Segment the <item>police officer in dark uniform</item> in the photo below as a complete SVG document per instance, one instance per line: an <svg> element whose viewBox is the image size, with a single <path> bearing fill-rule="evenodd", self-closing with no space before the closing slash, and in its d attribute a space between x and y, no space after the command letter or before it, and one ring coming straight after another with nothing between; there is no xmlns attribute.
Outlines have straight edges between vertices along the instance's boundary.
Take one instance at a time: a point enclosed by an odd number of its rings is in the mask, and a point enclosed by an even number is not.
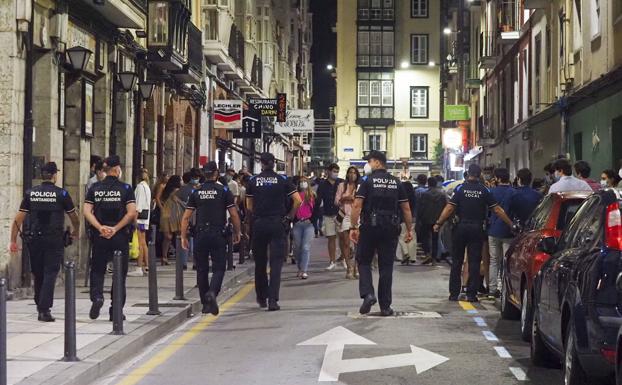
<svg viewBox="0 0 622 385"><path fill-rule="evenodd" d="M486 220L489 210L493 211L499 218L509 226L513 228L513 223L495 199L489 189L480 182L481 167L473 163L468 169L467 180L455 189L451 199L442 212L434 227L434 231L438 232L442 226L455 212L457 216L457 224L453 231L452 238L452 257L453 261L451 269L449 288L450 293L449 301L458 301L461 288L461 276L465 250L466 248L468 257L469 277L467 285L467 301L472 302L478 302L477 295L477 290L480 286L480 268L483 244L486 237Z"/></svg>
<svg viewBox="0 0 622 385"><path fill-rule="evenodd" d="M372 306L377 302L374 292L371 265L374 254L378 254L379 275L378 292L379 302L382 316L390 316L394 314L391 307L392 299L392 281L393 267L400 229L400 225L402 218L406 227L405 242L410 243L412 239L412 217L407 194L400 180L387 172L386 167L386 157L384 153L377 151L372 151L363 159L367 161L373 173L363 177L357 191L351 215L352 227L350 234L351 240L358 244L356 258L359 269L359 290L363 303L360 308L360 314L368 314Z"/></svg>
<svg viewBox="0 0 622 385"><path fill-rule="evenodd" d="M112 259L115 251L121 251L123 258L122 265L123 287L119 288L122 292L123 306L125 302L125 279L128 271L130 231L129 226L134 223L137 215L134 192L131 186L120 181L122 174L119 156L113 155L104 160L104 170L107 176L104 180L96 183L89 189L85 202L83 213L86 219L93 228L93 240L92 263L90 275L90 296L92 303L89 315L91 319L97 319L104 302L103 289L107 263ZM112 322L112 305L109 312ZM113 285L112 290L118 290Z"/></svg>
<svg viewBox="0 0 622 385"><path fill-rule="evenodd" d="M79 219L72 200L67 191L55 185L58 171L56 163L50 162L41 167L42 184L27 191L20 206L19 211L15 218L11 231L10 252L18 252L17 236L21 229L22 237L29 250L31 269L34 279L35 301L38 312L38 320L44 322L51 322L55 321L50 311L53 305L53 298L56 279L63 259L68 234L64 232L65 213L67 213L72 223L73 231L70 235L72 239L78 239Z"/></svg>
<svg viewBox="0 0 622 385"><path fill-rule="evenodd" d="M188 200L181 224L182 247L188 251L188 230L191 217L196 214L194 234L195 250L195 262L197 266L197 282L203 307L202 312L218 315L219 309L216 298L220 291L226 268L226 247L225 230L227 222L225 213L229 212L234 229L233 238L234 243L238 243L240 239L240 220L233 195L227 187L218 182L219 171L216 162L209 162L204 167L206 182L192 192ZM209 260L211 256L213 267L213 275L210 283L208 276L209 272Z"/></svg>
<svg viewBox="0 0 622 385"><path fill-rule="evenodd" d="M253 240L252 249L255 262L255 279L257 302L261 308L266 308L270 311L281 310L278 304L281 276L281 272L286 250L286 232L298 208L302 202L295 186L289 182L286 176L279 175L274 171L275 163L275 157L270 153L263 153L260 157L262 172L250 179L246 193L247 201L247 210L253 218ZM267 275L268 246L270 247L270 282ZM290 196L294 201L288 213L287 206Z"/></svg>

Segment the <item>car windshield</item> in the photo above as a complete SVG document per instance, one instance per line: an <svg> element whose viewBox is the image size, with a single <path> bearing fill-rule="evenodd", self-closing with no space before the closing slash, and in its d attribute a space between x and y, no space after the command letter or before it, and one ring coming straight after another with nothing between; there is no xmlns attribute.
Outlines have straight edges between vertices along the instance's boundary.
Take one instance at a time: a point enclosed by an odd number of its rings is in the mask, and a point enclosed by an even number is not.
<svg viewBox="0 0 622 385"><path fill-rule="evenodd" d="M574 199L572 200L568 200L563 202L560 208L560 212L558 218L557 229L563 231L574 216L578 210L580 206L584 199Z"/></svg>

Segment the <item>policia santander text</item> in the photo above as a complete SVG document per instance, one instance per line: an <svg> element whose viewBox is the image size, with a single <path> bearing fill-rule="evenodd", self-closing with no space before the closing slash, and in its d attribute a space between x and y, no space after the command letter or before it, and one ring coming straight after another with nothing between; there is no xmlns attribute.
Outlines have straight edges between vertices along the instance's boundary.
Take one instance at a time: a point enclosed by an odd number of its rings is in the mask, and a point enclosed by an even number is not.
<svg viewBox="0 0 622 385"><path fill-rule="evenodd" d="M240 219L234 201L233 195L227 187L217 182L219 174L217 163L209 162L203 167L207 181L191 193L182 220L181 229L182 247L188 251L188 230L191 217L196 214L194 234L195 261L197 265L197 281L200 296L203 307L202 312L218 315L219 310L216 298L220 292L226 268L226 241L225 237L226 213L229 212L234 227L233 242L238 243L240 239ZM213 267L213 275L210 283L208 276L209 272L209 260L211 256Z"/></svg>
<svg viewBox="0 0 622 385"><path fill-rule="evenodd" d="M123 257L122 266L123 286L119 288L112 287L112 292L118 289L122 290L123 306L125 302L125 280L128 270L129 246L130 236L129 227L135 220L137 215L134 192L130 185L120 181L122 174L119 156L114 155L104 159L104 170L107 175L105 179L94 184L88 191L83 211L85 218L94 229L92 237L93 246L90 279L90 296L92 303L89 315L91 319L97 319L104 302L103 287L107 263L111 260L115 251L120 251ZM109 312L112 322L112 305Z"/></svg>
<svg viewBox="0 0 622 385"><path fill-rule="evenodd" d="M376 301L372 278L371 263L375 253L378 253L379 277L378 297L382 316L390 316L394 314L391 308L392 298L392 276L394 259L401 228L400 223L402 217L407 228L411 229L412 217L407 195L401 182L386 171L386 157L382 152L372 151L364 159L369 161L365 168L371 168L371 175L363 177L356 193L355 200L351 215L352 225L358 224L360 219L360 235L358 227L351 229L350 236L352 241L358 244L356 256L360 275L359 282L360 297L364 299L360 309L360 314L368 314ZM412 240L412 234L409 230L404 241L408 243Z"/></svg>
<svg viewBox="0 0 622 385"><path fill-rule="evenodd" d="M275 158L271 153L263 153L260 157L262 172L258 175L251 178L249 182L246 195L247 199L247 211L252 215L253 223L252 249L255 262L255 279L257 302L261 308L266 308L270 311L281 310L278 304L282 266L284 261L286 245L286 231L290 226L292 220L301 203L301 199L295 186L284 177L274 172ZM270 282L267 276L268 246L270 247ZM288 214L287 209L290 197L294 200Z"/></svg>
<svg viewBox="0 0 622 385"><path fill-rule="evenodd" d="M70 235L72 239L78 239L79 219L69 193L65 190L55 185L58 170L55 162L49 162L42 167L41 171L43 183L26 192L11 230L10 252L17 252L17 235L21 228L23 241L29 251L31 270L34 277L34 298L38 312L38 320L44 322L51 322L55 321L50 312L53 302L55 283L64 255L64 246L69 243L68 234L64 233L65 213L67 213L72 223L73 231Z"/></svg>

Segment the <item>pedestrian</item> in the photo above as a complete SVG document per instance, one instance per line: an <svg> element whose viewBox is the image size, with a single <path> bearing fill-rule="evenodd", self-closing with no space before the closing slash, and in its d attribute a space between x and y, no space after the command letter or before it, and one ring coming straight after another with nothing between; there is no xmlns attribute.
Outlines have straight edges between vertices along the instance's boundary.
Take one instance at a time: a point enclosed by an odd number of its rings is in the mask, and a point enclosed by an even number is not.
<svg viewBox="0 0 622 385"><path fill-rule="evenodd" d="M355 197L356 190L358 186L360 178L360 173L356 167L352 166L347 169L346 176L346 180L342 181L338 186L335 198L335 203L339 208L337 220L340 225L338 237L339 237L341 256L344 260L346 265L346 279L355 279L358 275L358 270L351 254L350 227L351 229L351 213L352 207Z"/></svg>
<svg viewBox="0 0 622 385"><path fill-rule="evenodd" d="M92 185L104 179L106 175L103 171L103 162L101 157L95 155L91 157L91 166L92 174L88 181L86 185L86 193L92 186Z"/></svg>
<svg viewBox="0 0 622 385"><path fill-rule="evenodd" d="M407 228L403 216L401 218L401 224L400 222L401 229L398 242L402 257L400 261L402 265L406 265L410 264L411 260L414 262L416 258L417 250L417 241L414 230L416 219L416 200L414 187L409 179L402 181L402 185L408 198L413 223L411 229ZM407 236L409 232L414 238L412 241L406 242Z"/></svg>
<svg viewBox="0 0 622 385"><path fill-rule="evenodd" d="M226 170L225 176L226 184L233 195L234 196L235 204L237 205L239 204L240 196L239 184L238 183L235 179L236 171L232 168L230 168Z"/></svg>
<svg viewBox="0 0 622 385"><path fill-rule="evenodd" d="M313 215L312 220L314 227L315 238L322 237L324 236L323 231L323 209L319 200L317 200L318 187L322 180L320 177L317 177L311 181L312 188L316 195L316 199L317 201L314 207Z"/></svg>
<svg viewBox="0 0 622 385"><path fill-rule="evenodd" d="M233 195L227 187L217 183L219 172L216 162L210 161L204 167L206 182L192 190L188 200L181 223L181 236L182 248L187 251L190 249L188 233L191 217L196 216L195 228L196 233L195 244L195 263L197 267L197 284L202 305L202 313L218 315L219 311L217 297L220 292L226 269L226 246L225 229L227 222L226 214L229 213L233 226L233 242L237 244L240 240L241 226L237 208L234 201ZM212 272L211 283L209 278L210 268L210 257L212 262Z"/></svg>
<svg viewBox="0 0 622 385"><path fill-rule="evenodd" d="M253 230L253 241L252 248L255 261L255 282L257 302L261 308L266 308L270 311L280 310L279 297L282 267L285 255L286 241L286 231L290 226L292 220L302 202L296 187L287 181L286 177L278 174L274 171L276 159L273 154L265 152L260 157L262 172L250 179L246 194L247 198L247 211L254 217ZM268 245L270 249L270 280L268 280L267 270L268 256ZM293 203L288 213L286 209L289 199L293 199Z"/></svg>
<svg viewBox="0 0 622 385"><path fill-rule="evenodd" d="M541 201L543 196L542 193L531 187L533 175L529 169L523 168L517 172L518 183L518 187L511 199L509 209L509 216L516 224L516 222L522 225L526 224L535 209Z"/></svg>
<svg viewBox="0 0 622 385"><path fill-rule="evenodd" d="M318 202L323 208L323 232L328 241L329 265L326 269L333 270L336 266L336 247L338 223L336 218L340 208L335 203L335 198L338 186L344 181L339 178L339 166L333 163L328 166L326 170L327 174L327 178L322 180L319 185L317 194Z"/></svg>
<svg viewBox="0 0 622 385"><path fill-rule="evenodd" d="M490 212L490 225L488 229L488 242L490 257L490 261L488 270L489 278L489 284L487 291L496 298L500 298L501 278L501 273L503 269L503 259L509 248L513 238L512 231L512 225L507 225L496 213ZM493 173L497 185L490 190L493 198L504 211L507 215L510 213L510 205L514 195L515 191L510 182L510 176L509 171L505 168L496 168Z"/></svg>
<svg viewBox="0 0 622 385"><path fill-rule="evenodd" d="M613 188L618 187L619 184L622 179L614 170L610 169L605 169L601 174L601 181L600 183L603 188Z"/></svg>
<svg viewBox="0 0 622 385"><path fill-rule="evenodd" d="M480 182L481 168L476 164L471 164L468 169L468 179L455 189L453 196L443 210L434 227L434 231L438 232L442 226L455 212L458 218L458 222L452 234L453 258L451 269L449 287L450 294L449 301L457 301L461 290L461 274L465 251L467 249L469 272L469 277L467 285L467 300L471 302L477 302L477 291L480 286L480 267L484 240L486 236L486 230L485 226L488 210L492 210L507 224L511 226L512 222L504 211L498 204L489 190Z"/></svg>
<svg viewBox="0 0 622 385"><path fill-rule="evenodd" d="M167 173L161 173L158 177L156 182L153 187L152 192L152 197L154 201L152 205L153 209L150 215L150 220L151 224L157 227L155 244L156 254L156 259L163 260L162 249L163 235L159 230L160 226L160 222L161 212L163 207L163 203L161 199L162 193L168 181L169 177Z"/></svg>
<svg viewBox="0 0 622 385"><path fill-rule="evenodd" d="M64 255L64 249L69 235L73 241L78 239L80 225L74 204L68 192L61 188L56 186L58 169L55 162L49 162L41 167L42 184L26 191L14 220L11 230L9 249L12 253L18 252L17 237L20 232L24 245L28 250L31 272L34 278L34 299L38 313L38 320L42 322L54 322L55 318L51 314L56 280ZM69 234L64 231L65 213L69 216L73 229Z"/></svg>
<svg viewBox="0 0 622 385"><path fill-rule="evenodd" d="M583 180L577 178L572 175L572 167L570 163L567 159L558 159L552 164L552 168L554 171L554 179L556 182L551 185L548 191L549 194L559 192L582 191L593 191L589 184Z"/></svg>
<svg viewBox="0 0 622 385"><path fill-rule="evenodd" d="M377 252L379 269L378 298L382 316L390 316L395 313L391 307L392 301L392 278L394 258L400 232L400 212L402 213L406 227L410 229L412 225L412 218L407 196L400 181L386 171L386 155L378 151L371 151L364 159L368 161L366 168L371 169L371 174L362 178L357 191L351 217L353 227L351 231L351 240L357 244L357 253L356 257L360 273L359 284L360 297L364 300L359 310L361 314L368 314L372 307L377 301L374 290L371 265L374 256ZM412 241L412 235L409 230L406 239L406 243Z"/></svg>
<svg viewBox="0 0 622 385"><path fill-rule="evenodd" d="M149 186L150 178L148 170L143 168L141 171L141 180L135 189L137 216L137 228L139 247L139 253L136 270L127 274L130 276L143 276L144 272L148 271L148 259L147 232L149 231L151 206L152 202L151 195L151 191Z"/></svg>
<svg viewBox="0 0 622 385"><path fill-rule="evenodd" d="M301 205L296 212L292 231L293 239L293 253L298 269L297 277L303 279L307 279L311 244L314 234L313 224L311 222L313 211L316 201L316 196L309 184L308 178L301 176L298 179L298 192L302 201Z"/></svg>
<svg viewBox="0 0 622 385"><path fill-rule="evenodd" d="M591 168L588 162L581 160L574 164L574 169L576 174L578 178L584 181L591 187L594 192L601 190L601 185L590 177L591 172Z"/></svg>
<svg viewBox="0 0 622 385"><path fill-rule="evenodd" d="M184 210L185 210L187 203L192 192L200 187L200 181L202 174L198 168L192 168L182 176L183 186L177 190L176 195ZM192 259L193 249L193 237L189 235L188 239L189 243L189 247L187 250L182 248L180 250L180 257L182 261L183 270L187 270L187 263L189 259ZM192 223L194 223L193 219L191 216L189 229L193 229ZM180 224L180 238L181 236L181 222Z"/></svg>
<svg viewBox="0 0 622 385"><path fill-rule="evenodd" d="M439 256L438 251L438 243L439 233L433 231L433 227L447 203L447 196L443 189L438 186L438 181L435 177L430 177L427 182L428 186L428 190L421 195L418 201L417 215L416 216L418 223L420 223L420 233L422 237L421 241L425 257L421 264L430 264L438 260Z"/></svg>
<svg viewBox="0 0 622 385"><path fill-rule="evenodd" d="M160 199L162 203L162 208L160 216L160 226L159 231L163 234L161 254L162 255L161 264L164 266L169 265L168 256L170 246L175 235L180 232L181 219L185 209L183 204L176 193L182 187L182 178L178 175L172 175L169 179L165 187L162 192Z"/></svg>
<svg viewBox="0 0 622 385"><path fill-rule="evenodd" d="M137 216L134 192L129 184L121 182L122 174L120 159L117 155L112 155L104 160L104 170L107 176L104 180L93 185L86 197L83 211L85 218L96 231L93 237L93 250L90 283L90 297L92 304L89 315L91 319L97 319L104 303L103 288L107 262L112 259L115 251L120 251L122 255L122 287L116 288L113 283L111 297L114 298L114 290L121 290L122 308L125 303L125 281L128 269L129 253L130 227L135 221ZM112 320L112 304L109 311L111 322Z"/></svg>

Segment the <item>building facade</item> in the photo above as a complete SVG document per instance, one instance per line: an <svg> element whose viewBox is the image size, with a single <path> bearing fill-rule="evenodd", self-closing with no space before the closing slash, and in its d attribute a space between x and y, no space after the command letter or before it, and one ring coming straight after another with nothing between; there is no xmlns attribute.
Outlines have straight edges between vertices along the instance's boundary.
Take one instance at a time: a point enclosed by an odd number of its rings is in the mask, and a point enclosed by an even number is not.
<svg viewBox="0 0 622 385"><path fill-rule="evenodd" d="M428 173L434 170L434 148L440 137L439 133L440 63L440 31L438 27L440 18L440 5L437 1L417 0L387 0L383 1L353 0L338 1L337 20L337 61L336 65L337 103L335 110L335 154L341 167L345 168L350 165L363 166L363 155L372 150L378 150L386 153L390 170L411 174Z"/></svg>

